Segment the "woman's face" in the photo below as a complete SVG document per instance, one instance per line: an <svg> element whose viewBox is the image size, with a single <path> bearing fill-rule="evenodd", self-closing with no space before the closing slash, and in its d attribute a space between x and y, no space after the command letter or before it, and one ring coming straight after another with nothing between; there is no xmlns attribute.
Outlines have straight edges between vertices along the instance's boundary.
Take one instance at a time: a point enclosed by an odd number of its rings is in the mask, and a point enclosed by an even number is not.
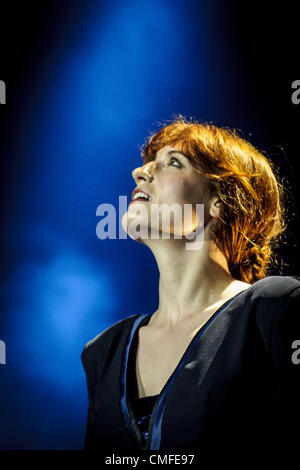
<svg viewBox="0 0 300 470"><path fill-rule="evenodd" d="M123 216L125 227L122 219L122 224L126 232L126 223L133 221L136 217L136 211L140 203L144 206L143 211L148 217L142 219L142 225L150 227L151 221L151 206L156 205L161 208L161 204L166 204L168 208L173 204L177 204L181 207L182 213L182 220L184 220L183 215L184 205L187 204L191 205L193 216L189 218L190 223L184 225L184 232L182 222L179 226L174 223L174 218L171 217L172 223L167 232L171 233L189 233L194 230L200 221L196 218L196 204L204 204L202 192L206 182L206 178L198 173L187 158L179 151L175 148L170 146L165 146L157 152L155 160L135 169L132 173L137 188L147 193L151 198L151 200L139 200L130 203L127 213ZM160 220L159 231L163 228Z"/></svg>

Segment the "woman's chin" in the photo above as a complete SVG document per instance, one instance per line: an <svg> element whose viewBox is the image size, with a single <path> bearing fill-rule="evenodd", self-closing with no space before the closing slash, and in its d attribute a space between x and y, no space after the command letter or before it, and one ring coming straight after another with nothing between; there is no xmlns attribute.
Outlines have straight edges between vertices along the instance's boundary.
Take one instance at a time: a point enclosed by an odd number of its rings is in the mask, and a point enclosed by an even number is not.
<svg viewBox="0 0 300 470"><path fill-rule="evenodd" d="M136 241L144 244L145 243L143 239L147 237L148 231L149 231L147 226L145 226L141 228L140 224L137 224L135 218L128 215L128 212L125 212L121 220L121 224L123 228L123 230L127 233L129 237ZM140 233L141 230L144 233Z"/></svg>

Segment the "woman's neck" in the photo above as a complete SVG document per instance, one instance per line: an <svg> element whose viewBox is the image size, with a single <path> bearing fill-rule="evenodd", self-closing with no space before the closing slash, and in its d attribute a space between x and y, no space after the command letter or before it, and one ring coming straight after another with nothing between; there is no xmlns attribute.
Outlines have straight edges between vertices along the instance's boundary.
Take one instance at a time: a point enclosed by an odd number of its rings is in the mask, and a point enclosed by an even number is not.
<svg viewBox="0 0 300 470"><path fill-rule="evenodd" d="M225 257L215 245L208 244L201 250L193 252L184 250L177 250L176 254L173 250L156 251L156 258L160 274L159 285L159 305L157 311L152 315L151 324L159 324L172 328L184 321L202 313L205 315L207 309L216 308L242 290L250 287L250 284L239 281L233 278L229 272Z"/></svg>

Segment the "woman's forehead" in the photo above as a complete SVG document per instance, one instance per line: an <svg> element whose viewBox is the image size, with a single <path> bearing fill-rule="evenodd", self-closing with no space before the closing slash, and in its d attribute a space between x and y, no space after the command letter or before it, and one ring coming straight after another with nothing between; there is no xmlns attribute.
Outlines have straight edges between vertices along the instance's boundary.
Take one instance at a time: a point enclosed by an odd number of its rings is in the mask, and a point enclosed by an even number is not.
<svg viewBox="0 0 300 470"><path fill-rule="evenodd" d="M164 145L163 147L158 150L157 149L156 156L158 157L162 154L167 154L178 153L187 158L184 154L180 149L173 146L168 145Z"/></svg>

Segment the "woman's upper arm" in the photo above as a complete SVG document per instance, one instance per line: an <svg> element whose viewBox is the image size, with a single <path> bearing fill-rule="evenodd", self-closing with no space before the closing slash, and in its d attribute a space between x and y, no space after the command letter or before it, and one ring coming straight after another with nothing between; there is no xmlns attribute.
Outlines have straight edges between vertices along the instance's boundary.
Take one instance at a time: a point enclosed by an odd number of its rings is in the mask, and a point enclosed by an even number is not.
<svg viewBox="0 0 300 470"><path fill-rule="evenodd" d="M289 295L276 316L275 320L272 327L271 340L271 348L272 360L275 376L275 386L276 418L282 430L284 438L291 442L294 438L296 432L298 436L300 425L300 287L296 287Z"/></svg>
<svg viewBox="0 0 300 470"><path fill-rule="evenodd" d="M95 377L94 379L95 373L95 363L92 352L90 349L89 343L87 343L84 347L81 353L81 359L83 366L85 372L87 385L88 393L89 400L91 400L93 394L93 390L95 385Z"/></svg>

